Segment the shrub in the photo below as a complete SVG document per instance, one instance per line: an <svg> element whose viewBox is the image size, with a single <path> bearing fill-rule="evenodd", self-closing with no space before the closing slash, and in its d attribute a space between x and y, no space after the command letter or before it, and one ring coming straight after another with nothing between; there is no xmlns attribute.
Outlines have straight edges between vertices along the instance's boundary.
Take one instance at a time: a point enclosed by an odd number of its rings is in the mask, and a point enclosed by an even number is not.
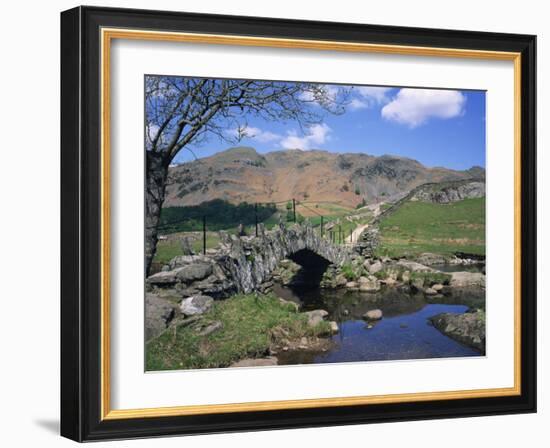
<svg viewBox="0 0 550 448"><path fill-rule="evenodd" d="M351 264L344 264L341 269L342 273L344 276L348 281L354 281L358 279L359 277L358 273L356 272Z"/></svg>

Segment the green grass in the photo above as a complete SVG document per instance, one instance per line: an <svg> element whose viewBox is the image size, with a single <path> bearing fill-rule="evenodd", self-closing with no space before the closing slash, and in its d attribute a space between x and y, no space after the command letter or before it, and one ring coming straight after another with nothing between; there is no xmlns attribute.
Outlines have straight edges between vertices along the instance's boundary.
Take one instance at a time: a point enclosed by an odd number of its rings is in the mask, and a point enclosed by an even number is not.
<svg viewBox="0 0 550 448"><path fill-rule="evenodd" d="M323 322L315 328L308 327L306 314L296 312L295 307L287 303L281 303L278 298L272 295L263 295L250 294L235 296L224 301L215 302L213 308L201 317L200 324L204 326L217 320L224 325L221 329L207 336L200 336L195 326L175 326L168 329L158 337L146 343L146 370L166 370L226 367L241 359L266 356L270 348L283 333L288 340L309 336L314 336L327 333L330 329L328 322Z"/></svg>
<svg viewBox="0 0 550 448"><path fill-rule="evenodd" d="M376 254L398 257L405 256L415 256L424 252L430 252L447 255L458 251L475 254L485 254L485 198L475 198L448 204L437 204L422 202L408 202L404 204L395 212L381 221L380 226L381 243Z"/></svg>
<svg viewBox="0 0 550 448"><path fill-rule="evenodd" d="M181 242L184 236L189 235L195 237L195 239L192 243L192 247L195 253L202 253L203 247L202 233L192 232L181 232L179 233L170 235L167 240L159 240L157 244L156 253L153 262L156 263L165 264L177 256L182 255ZM219 242L219 234L216 232L207 232L206 245L207 249L213 248L217 246Z"/></svg>

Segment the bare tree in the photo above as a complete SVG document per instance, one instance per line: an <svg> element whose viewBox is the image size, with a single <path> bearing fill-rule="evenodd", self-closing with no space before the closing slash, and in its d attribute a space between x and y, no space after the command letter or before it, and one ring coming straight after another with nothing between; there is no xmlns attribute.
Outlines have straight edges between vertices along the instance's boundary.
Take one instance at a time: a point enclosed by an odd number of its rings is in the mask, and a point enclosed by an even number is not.
<svg viewBox="0 0 550 448"><path fill-rule="evenodd" d="M342 113L348 96L345 90L321 84L267 81L233 80L158 76L146 76L145 81L146 118L145 129L146 155L146 223L145 258L147 275L156 250L157 240L157 229L164 200L169 165L180 150L202 143L210 136L215 135L228 142L236 142L246 135L246 117L254 116L273 121L296 121L302 129L321 122L324 111L337 114ZM236 133L229 133L228 129L237 129Z"/></svg>

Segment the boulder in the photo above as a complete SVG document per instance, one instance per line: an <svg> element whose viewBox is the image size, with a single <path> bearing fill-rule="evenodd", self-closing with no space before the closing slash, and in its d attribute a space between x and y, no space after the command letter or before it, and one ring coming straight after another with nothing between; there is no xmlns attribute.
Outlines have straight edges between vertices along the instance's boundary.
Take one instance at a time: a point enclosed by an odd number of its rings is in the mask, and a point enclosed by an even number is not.
<svg viewBox="0 0 550 448"><path fill-rule="evenodd" d="M427 295L435 295L439 293L435 290L436 289L429 287L431 288L428 288L423 292Z"/></svg>
<svg viewBox="0 0 550 448"><path fill-rule="evenodd" d="M381 271L384 267L383 263L379 260L368 266L368 270L370 274L374 274L377 272Z"/></svg>
<svg viewBox="0 0 550 448"><path fill-rule="evenodd" d="M203 314L209 310L212 306L214 301L212 297L207 296L203 295L197 295L183 299L180 305L180 312L186 316L190 316Z"/></svg>
<svg viewBox="0 0 550 448"><path fill-rule="evenodd" d="M346 278L343 274L338 274L335 278L334 282L337 287L341 287L345 286L348 282Z"/></svg>
<svg viewBox="0 0 550 448"><path fill-rule="evenodd" d="M447 260L444 256L436 254L430 253L423 253L415 260L419 263L423 265L430 265L445 264Z"/></svg>
<svg viewBox="0 0 550 448"><path fill-rule="evenodd" d="M355 289L359 286L358 285L356 282L352 281L346 283L345 287L349 289Z"/></svg>
<svg viewBox="0 0 550 448"><path fill-rule="evenodd" d="M449 313L444 313L431 317L430 320L434 327L451 338L476 349L485 355L485 341L486 337L485 316L483 312L478 311L476 312L468 312L463 314Z"/></svg>
<svg viewBox="0 0 550 448"><path fill-rule="evenodd" d="M380 281L373 276L369 276L368 278L366 277L361 277L359 283L359 291L364 292L375 292L380 290Z"/></svg>
<svg viewBox="0 0 550 448"><path fill-rule="evenodd" d="M339 332L339 328L337 322L333 321L330 322L330 327L332 334L337 334Z"/></svg>
<svg viewBox="0 0 550 448"><path fill-rule="evenodd" d="M278 360L275 356L270 356L270 357L254 359L250 358L241 360L230 365L230 367L244 367L267 366L274 366L278 364Z"/></svg>
<svg viewBox="0 0 550 448"><path fill-rule="evenodd" d="M451 275L450 287L468 287L472 286L485 287L485 277L482 273L474 272L452 272Z"/></svg>
<svg viewBox="0 0 550 448"><path fill-rule="evenodd" d="M368 310L363 316L363 320L364 319L368 321L374 321L382 319L383 315L382 311L379 309Z"/></svg>
<svg viewBox="0 0 550 448"><path fill-rule="evenodd" d="M407 270L411 272L436 272L434 269L424 265L413 261L402 259L396 263L396 265L406 269Z"/></svg>
<svg viewBox="0 0 550 448"><path fill-rule="evenodd" d="M394 286L398 283L396 279L393 277L389 277L384 280L383 279L383 283L387 286Z"/></svg>
<svg viewBox="0 0 550 448"><path fill-rule="evenodd" d="M305 313L308 319L308 325L312 327L316 326L320 323L328 316L328 312L325 310L319 309L317 310L309 311Z"/></svg>
<svg viewBox="0 0 550 448"><path fill-rule="evenodd" d="M148 284L152 285L165 287L166 286L171 286L177 283L178 279L176 275L178 273L175 271L162 271L148 277L146 281Z"/></svg>
<svg viewBox="0 0 550 448"><path fill-rule="evenodd" d="M178 269L176 275L179 280L185 283L190 283L197 280L201 280L206 278L212 274L213 270L212 266L210 263L198 261Z"/></svg>
<svg viewBox="0 0 550 448"><path fill-rule="evenodd" d="M419 290L420 290L423 288L424 284L424 279L420 277L418 277L411 281L411 285L414 289Z"/></svg>
<svg viewBox="0 0 550 448"><path fill-rule="evenodd" d="M175 316L176 306L169 301L151 293L146 293L145 300L145 337L146 341L156 337L166 329Z"/></svg>
<svg viewBox="0 0 550 448"><path fill-rule="evenodd" d="M441 284L434 284L433 286L432 284L432 289L436 291L437 292L439 292L443 290L444 288L445 287Z"/></svg>

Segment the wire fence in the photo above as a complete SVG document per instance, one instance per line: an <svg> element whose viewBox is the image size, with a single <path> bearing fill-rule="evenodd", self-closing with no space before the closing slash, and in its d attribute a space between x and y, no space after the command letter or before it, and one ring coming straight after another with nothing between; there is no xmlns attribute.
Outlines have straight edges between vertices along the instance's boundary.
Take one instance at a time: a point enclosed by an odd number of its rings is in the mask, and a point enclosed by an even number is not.
<svg viewBox="0 0 550 448"><path fill-rule="evenodd" d="M213 208L202 210L200 205L195 207L181 207L183 213L187 212L187 216L161 216L161 221L158 227L159 241L179 241L183 252L194 253L206 253L208 249L216 246L219 242L219 231L240 236L259 236L261 223L268 231L281 222L302 224L307 221L321 237L330 240L333 244L346 245L352 245L357 242L359 235L353 233L357 226L348 216L350 211L338 203L326 201L322 202L313 202L301 201L294 198L283 201L273 202L260 202L252 204L243 203L237 206L226 203ZM328 210L331 207L340 210L339 214Z"/></svg>

